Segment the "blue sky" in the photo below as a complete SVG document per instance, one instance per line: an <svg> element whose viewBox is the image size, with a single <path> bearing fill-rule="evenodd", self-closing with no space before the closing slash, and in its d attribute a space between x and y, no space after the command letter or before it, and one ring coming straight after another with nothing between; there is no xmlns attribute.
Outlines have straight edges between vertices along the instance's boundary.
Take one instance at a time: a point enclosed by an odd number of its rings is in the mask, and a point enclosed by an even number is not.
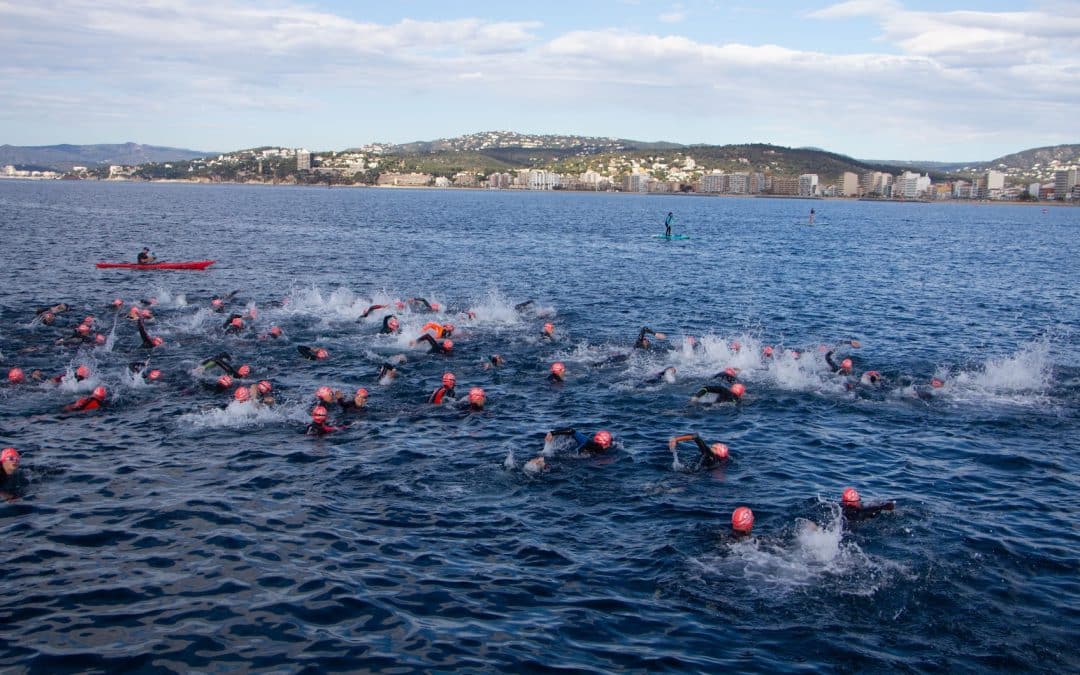
<svg viewBox="0 0 1080 675"><path fill-rule="evenodd" d="M984 160L1027 148L1080 141L1080 0L1049 0L1044 2L872 0L801 2L599 0L495 3L406 0L370 2L215 0L0 0L0 144L31 145L137 142L219 152L268 144L328 151L377 142L429 140L488 130L575 134L710 144L757 142L817 147L869 159Z"/></svg>

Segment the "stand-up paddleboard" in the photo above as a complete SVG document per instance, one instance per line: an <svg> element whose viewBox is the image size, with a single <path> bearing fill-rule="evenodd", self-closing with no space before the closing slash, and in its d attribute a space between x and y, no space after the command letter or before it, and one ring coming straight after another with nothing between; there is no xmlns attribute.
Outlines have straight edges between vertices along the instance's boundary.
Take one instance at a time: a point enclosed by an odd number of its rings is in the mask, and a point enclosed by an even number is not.
<svg viewBox="0 0 1080 675"><path fill-rule="evenodd" d="M120 262L100 262L96 263L96 267L100 269L108 269L112 268L142 270L203 270L217 262L213 260L197 261L159 262L143 264Z"/></svg>
<svg viewBox="0 0 1080 675"><path fill-rule="evenodd" d="M661 239L672 240L686 240L690 239L689 235L681 234L674 234L672 235L655 235L655 238Z"/></svg>

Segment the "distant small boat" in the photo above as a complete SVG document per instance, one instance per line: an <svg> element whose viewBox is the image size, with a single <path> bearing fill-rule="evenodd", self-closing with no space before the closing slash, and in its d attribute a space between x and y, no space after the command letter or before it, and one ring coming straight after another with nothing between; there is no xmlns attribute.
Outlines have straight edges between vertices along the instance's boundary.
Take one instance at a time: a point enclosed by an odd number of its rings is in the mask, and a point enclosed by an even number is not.
<svg viewBox="0 0 1080 675"><path fill-rule="evenodd" d="M116 268L140 270L203 270L216 262L212 260L196 261L158 262L144 264L124 262L100 262L96 263L96 267L100 269Z"/></svg>

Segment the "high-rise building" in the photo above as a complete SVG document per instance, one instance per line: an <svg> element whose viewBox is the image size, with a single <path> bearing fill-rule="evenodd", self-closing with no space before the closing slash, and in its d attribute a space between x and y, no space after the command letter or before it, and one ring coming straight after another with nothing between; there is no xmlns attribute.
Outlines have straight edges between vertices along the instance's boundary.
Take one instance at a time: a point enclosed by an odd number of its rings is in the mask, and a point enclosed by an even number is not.
<svg viewBox="0 0 1080 675"><path fill-rule="evenodd" d="M1073 189L1078 183L1078 172L1076 168L1067 169L1055 171L1054 189L1055 199L1059 200L1063 200L1068 198Z"/></svg>
<svg viewBox="0 0 1080 675"><path fill-rule="evenodd" d="M727 187L727 174L719 173L704 174L701 178L701 191L704 193L722 193L726 191Z"/></svg>
<svg viewBox="0 0 1080 675"><path fill-rule="evenodd" d="M297 149L296 153L297 161L297 171L309 171L312 167L310 150L302 149Z"/></svg>
<svg viewBox="0 0 1080 675"><path fill-rule="evenodd" d="M841 177L841 181L838 187L841 196L850 197L858 196L859 190L859 179L858 175L852 172L844 172Z"/></svg>
<svg viewBox="0 0 1080 675"><path fill-rule="evenodd" d="M817 196L818 192L818 178L817 174L804 174L799 176L798 181L798 196Z"/></svg>

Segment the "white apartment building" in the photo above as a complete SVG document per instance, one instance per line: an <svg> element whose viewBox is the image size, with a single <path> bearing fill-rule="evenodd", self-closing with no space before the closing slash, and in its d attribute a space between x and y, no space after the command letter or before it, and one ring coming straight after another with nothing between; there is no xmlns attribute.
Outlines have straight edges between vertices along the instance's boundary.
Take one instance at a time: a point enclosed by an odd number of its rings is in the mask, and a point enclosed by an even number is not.
<svg viewBox="0 0 1080 675"><path fill-rule="evenodd" d="M714 172L702 176L700 181L702 193L721 193L726 192L728 183L726 174Z"/></svg>
<svg viewBox="0 0 1080 675"><path fill-rule="evenodd" d="M728 175L728 191L732 194L748 194L750 190L750 174L747 172L738 172Z"/></svg>
<svg viewBox="0 0 1080 675"><path fill-rule="evenodd" d="M1055 171L1054 192L1056 200L1063 200L1069 198L1070 194L1078 183L1078 171L1075 167L1067 169Z"/></svg>
<svg viewBox="0 0 1080 675"><path fill-rule="evenodd" d="M853 172L843 172L840 182L837 188L840 195L846 197L854 197L858 195L859 189L859 176Z"/></svg>
<svg viewBox="0 0 1080 675"><path fill-rule="evenodd" d="M804 174L799 176L798 183L798 196L818 196L818 174Z"/></svg>
<svg viewBox="0 0 1080 675"><path fill-rule="evenodd" d="M296 150L297 166L297 171L308 171L312 169L311 152L302 148Z"/></svg>

